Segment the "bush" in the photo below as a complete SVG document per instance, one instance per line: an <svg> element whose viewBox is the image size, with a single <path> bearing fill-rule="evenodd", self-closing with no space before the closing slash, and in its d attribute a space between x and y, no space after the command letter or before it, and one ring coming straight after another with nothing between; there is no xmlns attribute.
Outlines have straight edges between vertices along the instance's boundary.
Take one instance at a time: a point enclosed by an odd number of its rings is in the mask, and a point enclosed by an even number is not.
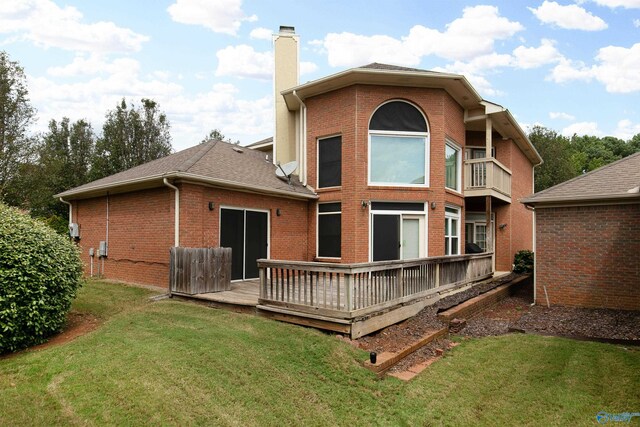
<svg viewBox="0 0 640 427"><path fill-rule="evenodd" d="M515 254L514 261L514 267L513 271L517 273L529 273L533 272L534 262L534 252L527 250L520 250Z"/></svg>
<svg viewBox="0 0 640 427"><path fill-rule="evenodd" d="M64 326L66 315L82 281L82 265L77 248L66 238L59 235L45 224L0 203L0 354L14 351L43 342L46 338L59 331Z"/></svg>

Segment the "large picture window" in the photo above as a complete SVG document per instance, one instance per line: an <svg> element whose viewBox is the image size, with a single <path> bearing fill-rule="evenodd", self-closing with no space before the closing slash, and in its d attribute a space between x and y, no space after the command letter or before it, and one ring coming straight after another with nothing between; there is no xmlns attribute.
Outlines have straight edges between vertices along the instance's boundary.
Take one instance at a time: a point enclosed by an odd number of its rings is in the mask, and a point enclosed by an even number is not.
<svg viewBox="0 0 640 427"><path fill-rule="evenodd" d="M373 185L385 185L424 186L428 185L428 129L426 120L422 113L412 104L402 101L391 101L380 106L372 116L369 127L369 183Z"/></svg>
<svg viewBox="0 0 640 427"><path fill-rule="evenodd" d="M459 250L460 242L460 208L452 207L447 206L445 209L445 255L457 255L461 252Z"/></svg>
<svg viewBox="0 0 640 427"><path fill-rule="evenodd" d="M460 182L461 162L460 149L453 143L447 140L445 147L445 187L460 192Z"/></svg>
<svg viewBox="0 0 640 427"><path fill-rule="evenodd" d="M341 136L334 136L334 137L319 139L318 142L318 188L341 186L341 169L342 145Z"/></svg>
<svg viewBox="0 0 640 427"><path fill-rule="evenodd" d="M341 203L335 202L333 203L324 203L318 205L318 238L317 257L341 258Z"/></svg>

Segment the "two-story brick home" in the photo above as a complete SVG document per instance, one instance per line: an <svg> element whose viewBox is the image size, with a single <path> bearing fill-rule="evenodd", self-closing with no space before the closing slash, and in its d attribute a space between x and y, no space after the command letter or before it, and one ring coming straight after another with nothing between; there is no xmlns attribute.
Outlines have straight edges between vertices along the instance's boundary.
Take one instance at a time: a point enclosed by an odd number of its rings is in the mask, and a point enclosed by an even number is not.
<svg viewBox="0 0 640 427"><path fill-rule="evenodd" d="M168 286L168 253L170 246L232 246L232 279L257 278L256 259L262 258L349 263L463 254L466 248L494 252L495 271L510 271L515 251L532 248L533 232L532 212L517 201L533 192L533 170L542 160L512 115L505 108L482 99L463 76L373 63L298 85L298 36L287 26L274 36L275 56L275 136L246 149L215 140L60 194L61 199L70 204L70 222L78 224L86 267L109 278ZM296 169L290 180L277 178L275 172L293 161ZM107 250L99 259L100 241Z"/></svg>

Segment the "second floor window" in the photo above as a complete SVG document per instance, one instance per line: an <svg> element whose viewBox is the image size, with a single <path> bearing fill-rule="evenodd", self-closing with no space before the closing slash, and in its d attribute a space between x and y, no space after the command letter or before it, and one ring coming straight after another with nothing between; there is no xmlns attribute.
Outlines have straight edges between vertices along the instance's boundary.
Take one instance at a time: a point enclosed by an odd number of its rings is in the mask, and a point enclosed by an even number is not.
<svg viewBox="0 0 640 427"><path fill-rule="evenodd" d="M342 143L341 136L335 136L318 140L318 188L335 187L341 185L341 171L342 149Z"/></svg>
<svg viewBox="0 0 640 427"><path fill-rule="evenodd" d="M445 187L456 191L460 192L460 179L461 163L460 149L453 143L447 140L445 147Z"/></svg>
<svg viewBox="0 0 640 427"><path fill-rule="evenodd" d="M369 183L373 185L412 186L428 186L428 163L429 134L425 116L413 105L404 101L391 101L380 106L372 116L369 126Z"/></svg>

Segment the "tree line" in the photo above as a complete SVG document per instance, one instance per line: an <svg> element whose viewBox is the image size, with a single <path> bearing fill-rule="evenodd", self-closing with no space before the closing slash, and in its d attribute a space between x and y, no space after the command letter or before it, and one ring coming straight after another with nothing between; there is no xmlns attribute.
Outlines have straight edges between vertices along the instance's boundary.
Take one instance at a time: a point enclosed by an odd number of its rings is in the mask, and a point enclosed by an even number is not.
<svg viewBox="0 0 640 427"><path fill-rule="evenodd" d="M24 70L17 62L11 60L6 52L0 50L0 201L28 211L32 216L44 219L57 230L66 232L68 211L66 206L53 198L55 194L170 154L172 150L169 120L156 102L144 97L138 106L123 99L112 109L106 112L101 132L97 133L86 119L71 122L66 116L49 122L47 131L41 134L32 134L31 129L35 121L36 111L30 103ZM545 161L543 165L536 168L535 190L539 191L631 154L640 150L640 133L628 141L612 137L576 136L568 138L544 127L535 126L528 136ZM233 142L215 128L203 140L216 139Z"/></svg>

